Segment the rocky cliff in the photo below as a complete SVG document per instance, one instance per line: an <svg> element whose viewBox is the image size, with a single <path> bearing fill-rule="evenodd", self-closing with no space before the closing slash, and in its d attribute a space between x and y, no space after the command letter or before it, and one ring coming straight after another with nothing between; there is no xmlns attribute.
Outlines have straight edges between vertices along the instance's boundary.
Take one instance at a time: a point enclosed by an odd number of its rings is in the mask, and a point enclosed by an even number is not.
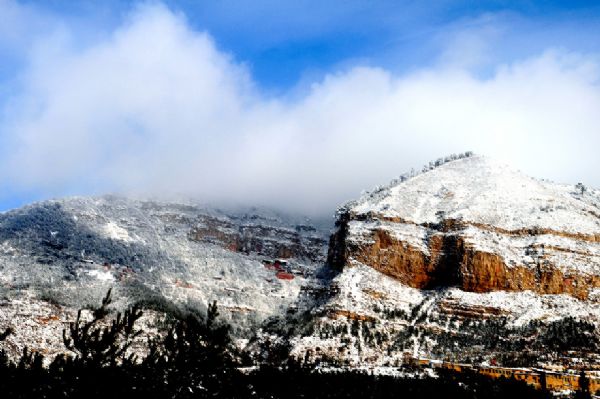
<svg viewBox="0 0 600 399"><path fill-rule="evenodd" d="M286 259L293 258L322 263L325 259L323 254L326 241L323 236L323 232L319 232L310 222L283 224L272 218L255 213L256 214L231 215L227 217L202 214L198 215L193 227L190 231L189 238L193 241L215 244L233 251L248 254L256 254L270 258L279 258Z"/></svg>
<svg viewBox="0 0 600 399"><path fill-rule="evenodd" d="M332 269L324 265L328 225L261 209L226 211L190 204L161 203L112 197L78 198L43 202L0 214L0 328L11 327L16 331L6 342L15 356L26 346L49 354L62 348L61 330L81 306L97 303L110 286L122 303L141 301L162 307L175 304L201 308L210 300L218 299L221 315L233 325L235 336L250 338L248 350L261 359L274 348L284 348L300 360L345 367L388 367L402 364L407 358L450 359L459 362L492 362L531 367L547 361L556 362L557 351L562 351L560 362L576 364L600 348L600 192L580 186L559 185L534 179L483 157L471 156L437 163L419 173L405 176L341 208L327 257ZM600 354L593 363L600 370ZM150 329L152 319L143 322Z"/></svg>
<svg viewBox="0 0 600 399"><path fill-rule="evenodd" d="M485 292L500 290L513 291L531 290L541 294L568 294L581 299L587 298L592 290L600 286L600 194L584 187L559 185L531 178L506 166L480 156L470 156L444 163L413 177L405 177L341 209L337 224L337 232L332 236L329 254L329 263L339 268L360 263L371 267L411 287L425 289L439 287L456 286L466 291Z"/></svg>

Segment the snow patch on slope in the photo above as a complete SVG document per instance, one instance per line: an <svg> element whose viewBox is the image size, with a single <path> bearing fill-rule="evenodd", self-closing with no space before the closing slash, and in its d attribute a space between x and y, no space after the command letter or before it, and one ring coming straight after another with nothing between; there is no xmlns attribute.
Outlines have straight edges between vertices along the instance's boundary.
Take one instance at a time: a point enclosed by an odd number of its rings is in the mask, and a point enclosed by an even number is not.
<svg viewBox="0 0 600 399"><path fill-rule="evenodd" d="M115 281L114 277L111 273L107 271L102 271L93 269L87 271L87 274L101 281L110 282Z"/></svg>
<svg viewBox="0 0 600 399"><path fill-rule="evenodd" d="M126 242L134 241L129 234L128 231L121 227L113 221L111 221L106 224L102 226L101 231L104 233L105 237Z"/></svg>

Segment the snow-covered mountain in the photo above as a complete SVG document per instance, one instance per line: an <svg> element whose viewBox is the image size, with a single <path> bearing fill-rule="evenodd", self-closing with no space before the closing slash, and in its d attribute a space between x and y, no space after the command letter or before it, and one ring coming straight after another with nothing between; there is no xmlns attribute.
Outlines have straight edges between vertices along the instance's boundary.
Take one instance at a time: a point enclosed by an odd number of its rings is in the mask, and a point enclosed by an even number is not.
<svg viewBox="0 0 600 399"><path fill-rule="evenodd" d="M121 305L141 301L159 310L175 304L203 308L209 300L218 300L222 316L233 325L236 337L250 338L246 347L258 360L272 359L271 351L342 367L392 367L418 357L484 364L488 363L532 367L548 363L573 365L583 361L600 369L600 338L597 327L600 322L600 191L582 186L560 185L532 178L485 157L469 155L434 162L420 173L412 173L339 208L335 230L327 246L330 225L261 209L227 211L195 205L133 200L115 197L79 198L42 202L0 215L0 327L12 326L16 331L7 341L16 354L25 345L51 353L60 350L62 328L80 306L96 304L110 286Z"/></svg>
<svg viewBox="0 0 600 399"><path fill-rule="evenodd" d="M567 293L582 299L594 294L600 285L600 192L582 187L559 185L530 178L515 170L480 156L473 156L451 162L362 198L346 210L341 222L344 235L336 262L351 264L355 262L366 264L413 287L458 286L467 291L482 292L501 290L515 291L532 290L541 293Z"/></svg>
<svg viewBox="0 0 600 399"><path fill-rule="evenodd" d="M41 202L0 215L0 289L5 302L0 308L0 327L13 327L16 333L7 338L17 351L26 344L35 349L49 345L60 348L62 328L74 311L82 306L97 305L110 286L113 290L117 307L140 301L160 309L175 304L203 309L209 301L218 300L221 316L233 324L236 335L247 336L267 318L285 314L290 306L296 303L302 287L324 263L329 226L305 219L258 208L230 211L191 204L160 203L108 196L95 198L74 198Z"/></svg>
<svg viewBox="0 0 600 399"><path fill-rule="evenodd" d="M389 365L401 362L405 356L461 359L500 359L522 365L527 364L527 349L536 351L536 357L549 355L551 342L566 340L563 349L591 350L598 343L595 329L600 317L600 191L583 187L560 185L531 178L509 167L486 158L468 154L435 163L418 174L405 176L340 208L336 231L330 241L329 262L339 273L330 284L331 299L312 311L316 316L314 330L310 335L296 339L295 351L299 356L306 352L355 364ZM568 348L575 341L587 341L590 347Z"/></svg>

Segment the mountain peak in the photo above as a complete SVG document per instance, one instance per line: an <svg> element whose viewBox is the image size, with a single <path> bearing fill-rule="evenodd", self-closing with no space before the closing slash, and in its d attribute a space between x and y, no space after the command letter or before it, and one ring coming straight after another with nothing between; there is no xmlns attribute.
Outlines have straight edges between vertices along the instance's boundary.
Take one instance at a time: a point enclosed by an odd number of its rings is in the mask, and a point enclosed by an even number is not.
<svg viewBox="0 0 600 399"><path fill-rule="evenodd" d="M491 158L479 155L474 155L444 163L412 177L400 179L389 186L364 197L350 208L353 214L376 214L389 218L396 218L418 224L434 224L449 219L490 225L507 230L533 228L566 231L571 233L600 234L600 197L598 191L570 185L561 185L529 177L516 169Z"/></svg>

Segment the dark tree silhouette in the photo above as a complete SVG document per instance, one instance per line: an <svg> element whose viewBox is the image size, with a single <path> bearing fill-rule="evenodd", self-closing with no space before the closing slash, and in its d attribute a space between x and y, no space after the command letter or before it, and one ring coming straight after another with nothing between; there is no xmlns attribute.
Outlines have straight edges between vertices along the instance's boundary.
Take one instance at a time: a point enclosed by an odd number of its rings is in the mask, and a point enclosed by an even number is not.
<svg viewBox="0 0 600 399"><path fill-rule="evenodd" d="M131 354L126 359L126 354L134 339L140 335L141 331L134 328L136 321L142 316L142 312L136 305L128 309L121 315L120 311L108 326L103 325L109 313L108 307L112 301L111 294L111 289L109 289L100 307L93 310L93 318L89 321L82 321L82 309L79 310L75 322L70 322L68 331L63 330L63 339L65 347L75 354L74 362L83 365L99 367L113 365L125 361L130 363L135 360Z"/></svg>
<svg viewBox="0 0 600 399"><path fill-rule="evenodd" d="M216 301L209 305L205 318L195 312L187 312L175 320L164 338L151 344L150 353L144 361L144 366L158 374L158 380L166 391L174 397L190 397L217 396L224 395L234 388L233 379L238 377L238 373L235 367L236 363L236 352L232 345L228 325L217 323L218 310Z"/></svg>
<svg viewBox="0 0 600 399"><path fill-rule="evenodd" d="M579 388L576 393L575 395L575 399L591 399L592 397L590 391L590 383L589 379L586 374L585 371L582 370L579 377Z"/></svg>

